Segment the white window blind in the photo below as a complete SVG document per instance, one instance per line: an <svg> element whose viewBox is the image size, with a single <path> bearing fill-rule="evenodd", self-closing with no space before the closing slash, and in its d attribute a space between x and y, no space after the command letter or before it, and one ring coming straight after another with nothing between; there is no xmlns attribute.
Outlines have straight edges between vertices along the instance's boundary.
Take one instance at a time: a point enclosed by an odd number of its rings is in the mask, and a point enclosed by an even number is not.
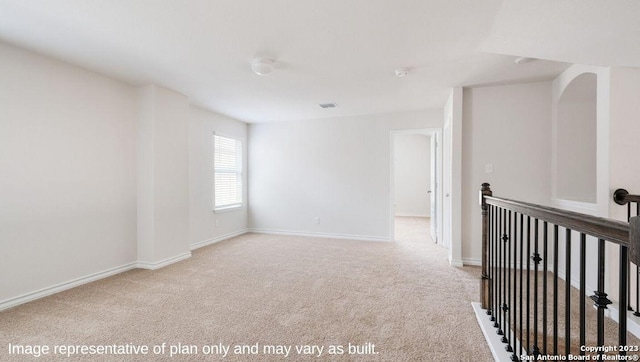
<svg viewBox="0 0 640 362"><path fill-rule="evenodd" d="M238 140L221 136L214 134L213 139L214 150L213 154L214 180L213 188L214 190L214 210L220 210L241 207L243 202L243 194L242 175L243 171L242 158L242 143Z"/></svg>

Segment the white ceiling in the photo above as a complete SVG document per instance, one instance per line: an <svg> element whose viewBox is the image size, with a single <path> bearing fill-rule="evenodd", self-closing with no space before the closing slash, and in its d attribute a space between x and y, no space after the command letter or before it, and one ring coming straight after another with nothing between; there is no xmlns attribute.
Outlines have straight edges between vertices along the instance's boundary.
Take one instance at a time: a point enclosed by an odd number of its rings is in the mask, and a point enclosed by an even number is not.
<svg viewBox="0 0 640 362"><path fill-rule="evenodd" d="M640 1L568 0L513 1L483 0L90 0L0 0L0 39L137 85L158 84L185 94L196 105L249 122L309 119L442 108L451 87L481 85L552 78L569 65L551 60L590 64L640 66ZM263 77L251 73L250 61L257 56L271 57L277 61L277 72ZM519 65L513 63L515 56L529 56L548 60ZM411 73L402 79L394 76L394 69L408 67ZM318 103L337 102L336 109L321 109Z"/></svg>

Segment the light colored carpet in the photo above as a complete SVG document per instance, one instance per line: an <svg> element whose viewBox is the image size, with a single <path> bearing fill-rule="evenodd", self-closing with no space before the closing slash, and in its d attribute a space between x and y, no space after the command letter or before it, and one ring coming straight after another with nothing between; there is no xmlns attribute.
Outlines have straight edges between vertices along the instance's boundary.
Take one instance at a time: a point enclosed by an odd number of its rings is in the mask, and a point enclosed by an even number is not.
<svg viewBox="0 0 640 362"><path fill-rule="evenodd" d="M134 270L10 309L0 313L0 361L35 360L8 354L8 345L95 345L130 344L152 346L167 343L166 355L128 356L96 356L63 358L49 354L36 360L104 360L108 361L169 360L169 345L195 345L199 354L174 356L171 360L285 360L283 356L263 355L263 345L316 345L324 347L321 358L298 355L293 347L287 360L464 361L491 361L492 357L476 321L470 302L478 300L479 268L453 268L448 265L445 250L428 239L428 224L425 219L400 218L397 225L397 244L253 234L248 234L196 250L192 258L155 271ZM203 346L219 345L258 344L258 355L216 355L203 355ZM375 343L376 354L348 355L348 343L361 346ZM344 355L329 355L329 345L344 345Z"/></svg>

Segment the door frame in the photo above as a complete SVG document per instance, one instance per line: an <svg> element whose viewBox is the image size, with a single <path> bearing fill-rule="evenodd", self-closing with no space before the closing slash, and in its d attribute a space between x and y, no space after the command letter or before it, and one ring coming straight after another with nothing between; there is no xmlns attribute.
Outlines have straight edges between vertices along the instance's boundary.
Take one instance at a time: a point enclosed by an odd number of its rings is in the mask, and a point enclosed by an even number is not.
<svg viewBox="0 0 640 362"><path fill-rule="evenodd" d="M432 155L431 166L435 159L436 171L436 180L437 188L435 193L436 205L436 215L430 215L431 218L436 217L437 230L436 231L438 243L442 244L442 219L443 221L442 198L442 169L442 128L423 128L421 129L390 130L390 172L389 177L390 181L389 214L390 232L389 241L395 241L395 206L395 165L394 161L395 151L395 136L403 134L419 134L435 138L438 145L436 148L436 154Z"/></svg>

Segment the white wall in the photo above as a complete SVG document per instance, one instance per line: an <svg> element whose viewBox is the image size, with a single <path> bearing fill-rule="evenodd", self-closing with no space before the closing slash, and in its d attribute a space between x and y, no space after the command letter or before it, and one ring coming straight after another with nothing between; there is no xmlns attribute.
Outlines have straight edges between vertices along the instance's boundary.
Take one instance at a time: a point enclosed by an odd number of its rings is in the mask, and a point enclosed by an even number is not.
<svg viewBox="0 0 640 362"><path fill-rule="evenodd" d="M249 128L249 218L250 228L255 231L275 232L359 238L378 240L391 240L390 209L390 131L397 129L437 128L442 126L441 111L423 111L382 115L262 124L252 124ZM316 216L320 218L319 224L314 223Z"/></svg>
<svg viewBox="0 0 640 362"><path fill-rule="evenodd" d="M493 195L545 205L549 205L551 194L551 153L551 86L550 82L538 82L534 83L464 89L462 173L463 202L462 207L462 255L465 262L479 263L481 256L481 212L478 202L478 193L483 182L490 182ZM486 173L486 165L492 165L493 171Z"/></svg>
<svg viewBox="0 0 640 362"><path fill-rule="evenodd" d="M592 73L597 75L597 182L598 203L592 213L596 215L626 221L627 207L615 204L612 199L613 191L618 188L624 188L634 195L640 193L640 173L634 165L634 156L638 150L638 144L635 135L640 134L640 125L635 116L640 110L640 69L618 67L607 68L579 65L574 65L557 78L557 83L560 90L580 74ZM614 302L618 303L619 261L619 247L607 242L606 252L606 275L605 290ZM597 241L593 238L587 238L587 265L594 265L597 257ZM595 269L587 268L587 290L595 290L597 274ZM563 277L565 251L562 234L561 233L559 273ZM636 273L632 267L631 278L631 295L635 295ZM577 263L572 263L572 283L577 286ZM572 255L575 261L578 254L577 248L572 248ZM636 303L632 297L632 304Z"/></svg>
<svg viewBox="0 0 640 362"><path fill-rule="evenodd" d="M11 46L0 43L0 220L0 310L64 289L136 267L156 268L189 256L190 250L247 231L247 209L214 215L211 208L212 184L210 136L213 131L242 139L246 148L247 124L189 105L187 97L171 90L152 85L137 88L92 72Z"/></svg>
<svg viewBox="0 0 640 362"><path fill-rule="evenodd" d="M135 104L134 89L127 85L85 70L0 43L0 201L0 304L9 300L62 283L135 262L136 258L136 195Z"/></svg>
<svg viewBox="0 0 640 362"><path fill-rule="evenodd" d="M406 216L429 217L431 202L428 192L431 188L431 174L430 170L431 156L431 137L420 134L396 134L394 141L394 153L393 151L394 163L395 215L400 216Z"/></svg>
<svg viewBox="0 0 640 362"><path fill-rule="evenodd" d="M610 175L610 195L612 195L615 189L623 188L636 195L640 194L640 169L637 165L636 157L640 148L638 141L640 133L640 122L638 118L640 114L640 70L636 68L611 68L610 119L610 165L609 169ZM614 203L610 197L609 204L611 217L620 220L626 220L626 207L622 207Z"/></svg>
<svg viewBox="0 0 640 362"><path fill-rule="evenodd" d="M555 197L560 199L592 203L596 203L597 177L597 134L597 79L594 73L583 73L572 81L564 90L557 102L557 141L556 170L557 180Z"/></svg>
<svg viewBox="0 0 640 362"><path fill-rule="evenodd" d="M552 123L551 127L552 206L562 209L594 215L607 217L610 194L608 189L609 149L609 97L610 82L609 72L606 68L582 65L572 65L552 81ZM560 277L566 280L566 232L562 227L559 231L558 268ZM597 265L597 239L587 236L586 245L586 265ZM587 290L597 290L597 268L586 268L586 282ZM579 287L579 262L572 263L571 283L575 286ZM573 233L571 259L579 260L578 234Z"/></svg>
<svg viewBox="0 0 640 362"><path fill-rule="evenodd" d="M139 266L154 269L190 256L189 231L189 183L188 164L189 154L188 147L189 103L186 97L178 93L155 85L141 87L138 91L139 112L137 121L138 127L137 157L138 191L137 207L138 211L138 258Z"/></svg>
<svg viewBox="0 0 640 362"><path fill-rule="evenodd" d="M448 257L450 265L459 267L463 265L462 254L462 200L464 196L462 192L462 159L463 145L462 141L463 123L463 89L459 87L452 89L444 108L444 116L443 139L442 145L443 153L443 200L442 204L443 214L442 232L443 238L443 244L449 251Z"/></svg>
<svg viewBox="0 0 640 362"><path fill-rule="evenodd" d="M607 218L609 212L608 207L611 196L609 188L609 141L610 105L610 72L608 68L574 64L553 80L552 85L552 111L551 142L552 188L553 206L596 215ZM558 189L559 181L558 169L560 164L559 155L561 153L559 145L563 140L558 121L560 110L558 106L562 95L566 88L577 78L584 74L595 74L597 79L596 86L596 131L595 135L596 183L595 202L580 202L561 200ZM573 180L578 178L570 175Z"/></svg>
<svg viewBox="0 0 640 362"><path fill-rule="evenodd" d="M610 69L610 103L609 143L609 168L608 179L610 186L607 206L609 217L622 221L626 220L627 207L614 204L611 197L615 189L623 188L636 195L640 193L640 172L635 158L638 153L639 148L636 135L640 134L640 123L637 119L640 109L640 70L633 68L616 67ZM612 300L618 301L619 248L608 244L607 251L607 273L609 277L606 283L607 292ZM635 295L635 266L632 270L632 295Z"/></svg>
<svg viewBox="0 0 640 362"><path fill-rule="evenodd" d="M189 214L190 218L189 227L190 231L189 239L192 248L203 246L246 231L248 226L247 205L247 124L197 107L192 106L190 111L189 124L189 197L190 201ZM243 150L245 170L243 182L244 186L245 204L243 208L220 213L213 213L213 195L212 191L213 179L213 164L211 136L213 132L241 140L243 144Z"/></svg>

